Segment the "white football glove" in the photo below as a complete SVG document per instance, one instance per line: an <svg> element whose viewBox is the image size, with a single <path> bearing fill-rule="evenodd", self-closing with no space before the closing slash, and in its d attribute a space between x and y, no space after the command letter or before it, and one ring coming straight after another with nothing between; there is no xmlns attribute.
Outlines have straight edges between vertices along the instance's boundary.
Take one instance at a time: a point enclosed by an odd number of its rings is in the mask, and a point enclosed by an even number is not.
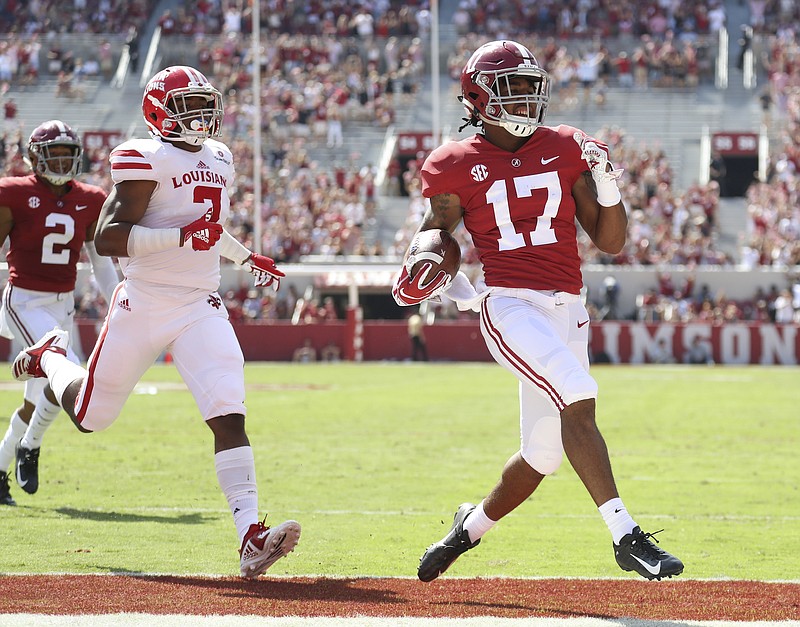
<svg viewBox="0 0 800 627"><path fill-rule="evenodd" d="M600 183L612 181L616 181L620 178L624 171L623 169L615 169L607 170L607 164L610 163L607 149L601 147L595 142L591 140L580 132L576 132L573 137L581 148L581 158L586 161L593 178L596 183Z"/></svg>
<svg viewBox="0 0 800 627"><path fill-rule="evenodd" d="M606 168L610 163L607 149L603 148L580 132L575 132L573 138L581 148L581 158L586 161L597 189L597 199L600 205L607 207L615 206L622 200L617 185L617 181L623 173L624 169L614 169L612 163L610 171Z"/></svg>

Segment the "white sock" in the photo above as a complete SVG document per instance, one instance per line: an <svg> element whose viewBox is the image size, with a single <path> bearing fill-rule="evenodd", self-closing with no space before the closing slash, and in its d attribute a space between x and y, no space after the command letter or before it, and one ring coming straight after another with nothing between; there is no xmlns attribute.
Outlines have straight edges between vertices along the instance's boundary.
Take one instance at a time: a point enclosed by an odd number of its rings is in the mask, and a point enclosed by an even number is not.
<svg viewBox="0 0 800 627"><path fill-rule="evenodd" d="M60 413L61 409L59 405L51 403L43 391L36 405L29 425L20 443L21 446L28 449L40 448L43 436L45 432L50 426Z"/></svg>
<svg viewBox="0 0 800 627"><path fill-rule="evenodd" d="M250 526L258 522L258 499L253 451L249 445L221 451L215 454L215 467L219 484L229 504L241 543Z"/></svg>
<svg viewBox="0 0 800 627"><path fill-rule="evenodd" d="M15 411L10 420L9 426L0 445L0 472L6 472L15 458L17 444L23 436L28 425L21 419L18 411Z"/></svg>
<svg viewBox="0 0 800 627"><path fill-rule="evenodd" d="M614 498L601 505L598 509L610 531L613 539L614 544L618 545L622 537L632 532L637 525L631 517L621 499L622 498Z"/></svg>
<svg viewBox="0 0 800 627"><path fill-rule="evenodd" d="M42 355L40 363L43 370L47 376L52 390L59 403L63 408L62 398L65 391L73 382L79 379L84 380L88 374L87 370L71 361L65 356L53 351L47 351Z"/></svg>
<svg viewBox="0 0 800 627"><path fill-rule="evenodd" d="M473 543L479 539L493 527L498 522L489 518L485 513L483 506L484 501L482 501L477 506L467 517L464 522L463 527L467 530L468 536Z"/></svg>

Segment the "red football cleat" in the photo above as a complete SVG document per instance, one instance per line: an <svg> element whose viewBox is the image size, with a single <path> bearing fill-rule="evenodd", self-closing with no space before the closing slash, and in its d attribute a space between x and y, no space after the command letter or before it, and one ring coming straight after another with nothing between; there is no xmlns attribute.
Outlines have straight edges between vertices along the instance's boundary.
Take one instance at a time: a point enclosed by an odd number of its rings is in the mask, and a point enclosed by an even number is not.
<svg viewBox="0 0 800 627"><path fill-rule="evenodd" d="M255 578L263 573L280 558L293 551L299 540L301 529L299 523L293 520L289 520L275 527L268 527L260 522L251 526L244 538L240 552L241 561L240 566L241 575L246 578Z"/></svg>
<svg viewBox="0 0 800 627"><path fill-rule="evenodd" d="M41 368L41 357L48 351L55 352L66 356L66 350L69 343L69 337L66 331L56 328L47 333L35 344L21 351L16 357L12 365L12 374L16 380L23 381L33 378L43 378L47 376Z"/></svg>

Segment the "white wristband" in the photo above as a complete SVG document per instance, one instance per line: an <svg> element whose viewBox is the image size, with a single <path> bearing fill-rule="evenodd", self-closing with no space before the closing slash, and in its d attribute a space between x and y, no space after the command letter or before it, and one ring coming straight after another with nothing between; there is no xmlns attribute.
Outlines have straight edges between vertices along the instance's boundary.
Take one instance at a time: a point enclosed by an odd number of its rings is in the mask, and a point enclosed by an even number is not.
<svg viewBox="0 0 800 627"><path fill-rule="evenodd" d="M94 276L107 303L111 303L111 298L119 280L114 264L110 257L101 256L96 252L96 248L93 241L86 241L84 245L88 253Z"/></svg>
<svg viewBox="0 0 800 627"><path fill-rule="evenodd" d="M621 200L621 196L615 179L606 181L596 182L597 198L599 204L605 207L609 207L617 205Z"/></svg>
<svg viewBox="0 0 800 627"><path fill-rule="evenodd" d="M222 235L220 239L220 254L226 258L231 260L240 265L244 264L251 255L251 251L243 245L225 230L223 229Z"/></svg>
<svg viewBox="0 0 800 627"><path fill-rule="evenodd" d="M128 255L132 257L138 255L161 252L180 247L181 241L181 228L175 228L153 229L137 225L133 225L128 236L127 247Z"/></svg>

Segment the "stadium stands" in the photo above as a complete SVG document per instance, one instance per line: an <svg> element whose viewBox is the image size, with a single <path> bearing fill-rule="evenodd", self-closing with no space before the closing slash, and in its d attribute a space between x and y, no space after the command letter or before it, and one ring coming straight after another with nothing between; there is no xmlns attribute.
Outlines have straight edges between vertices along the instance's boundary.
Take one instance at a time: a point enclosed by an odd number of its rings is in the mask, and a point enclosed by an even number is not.
<svg viewBox="0 0 800 627"><path fill-rule="evenodd" d="M582 243L584 256L599 268L731 265L791 268L800 262L797 207L799 98L797 8L768 2L763 17L734 2L600 2L512 3L440 2L443 135L457 138L454 126L462 115L451 79L477 41L506 34L527 40L554 77L555 87L548 123L572 123L611 142L618 164L626 169L625 197L630 209L631 239L623 254L608 259ZM397 263L424 207L414 170L419 160L412 158L385 176L379 169L385 138L400 130L429 131L433 107L427 41L430 15L421 4L386 1L366 12L349 3L317 3L318 10L302 13L290 2L262 17L262 118L265 155L262 182L263 249L284 263L362 258ZM109 87L109 67L115 67L129 27L143 33L158 23L162 36L158 51L159 64L188 63L201 67L226 94L225 138L238 159L232 231L250 246L255 229L251 147L252 49L246 36L251 20L249 12L211 2L174 3L136 2L131 11L114 11L117 4L88 1L82 15L60 16L55 2L38 2L2 18L2 30L11 34L0 46L0 81L3 104L13 101L17 113L3 124L2 172L22 171L17 144L39 120L60 115L78 129L143 133L138 111L140 88L132 75L120 90ZM752 185L745 198L720 198L714 184L702 182L701 143L704 128L758 131L765 120L772 153L768 179ZM739 32L739 24L752 24L756 35L752 42L767 82L760 92L743 88L736 66L741 52L732 44L728 62L732 76L725 90L715 87L716 32L727 20L728 32ZM110 185L105 168L107 144L90 149L87 179L101 185ZM686 298L662 295L675 301L638 312L623 307L617 315L671 318ZM294 311L294 303L266 298L262 304L262 318L289 318ZM742 319L757 319L765 308L740 306ZM595 285L590 291L598 318L605 304ZM236 312L247 296L232 289L230 302ZM81 300L85 312L93 311L91 295ZM696 303L698 316L709 308L705 298ZM464 241L466 263L475 261ZM409 195L398 197L386 193L401 189Z"/></svg>

